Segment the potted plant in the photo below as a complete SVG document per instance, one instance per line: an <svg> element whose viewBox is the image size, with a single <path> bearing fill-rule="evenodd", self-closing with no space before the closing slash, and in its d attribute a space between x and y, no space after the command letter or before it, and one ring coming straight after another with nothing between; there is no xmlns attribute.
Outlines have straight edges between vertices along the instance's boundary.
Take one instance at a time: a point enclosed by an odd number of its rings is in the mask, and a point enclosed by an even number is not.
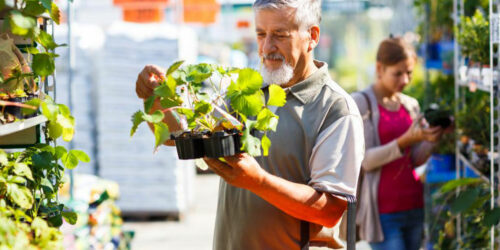
<svg viewBox="0 0 500 250"><path fill-rule="evenodd" d="M180 159L191 159L203 157L220 157L232 155L242 152L246 152L253 156L260 156L262 148L263 156L267 155L271 143L267 135L268 131L275 131L277 126L279 117L272 112L270 106L281 107L286 103L286 93L282 88L274 84L268 86L267 96L264 95L262 78L258 72L249 68L239 69L207 64L188 65L182 68L183 61L179 61L170 66L162 82L154 91L154 95L145 101L144 110L136 112L132 117L133 125L130 136L134 134L139 124L145 121L152 123L154 127L156 141L155 148L162 144L171 137L174 139ZM149 112L154 102L159 102L163 111L171 110L179 122L184 121L184 132L171 135L167 124L163 121L165 116L163 112L158 110L153 113ZM263 134L260 139L254 135L258 132Z"/></svg>
<svg viewBox="0 0 500 250"><path fill-rule="evenodd" d="M56 44L51 35L44 31L43 28L49 18L59 25L60 16L60 12L56 4L51 0L47 1L38 0L34 1L14 1L10 5L3 2L0 5L0 47L3 52L0 61L0 67L1 71L0 80L0 98L3 116L0 116L1 123L11 122L17 118L21 119L31 117L34 112L29 110L32 109L32 105L22 106L28 109L21 110L20 106L12 103L27 103L31 99L40 97L38 83L45 81L45 78L53 73L55 68L54 58L58 55L54 53L54 49L62 45Z"/></svg>

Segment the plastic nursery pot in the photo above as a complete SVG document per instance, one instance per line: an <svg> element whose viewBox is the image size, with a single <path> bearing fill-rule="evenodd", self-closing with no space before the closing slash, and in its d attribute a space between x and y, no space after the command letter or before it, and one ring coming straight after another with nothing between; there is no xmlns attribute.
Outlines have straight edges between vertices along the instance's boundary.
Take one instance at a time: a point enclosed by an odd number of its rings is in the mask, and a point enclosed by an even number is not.
<svg viewBox="0 0 500 250"><path fill-rule="evenodd" d="M27 115L23 115L22 108L17 106L6 106L5 109L5 113L7 113L14 116L18 119L25 119L33 117L37 115L37 113L35 112L31 114ZM31 94L27 95L29 96L23 97L17 97L11 98L6 101L9 101L19 103L24 103L36 97L35 95Z"/></svg>
<svg viewBox="0 0 500 250"><path fill-rule="evenodd" d="M185 159L183 160L201 158L205 156L203 140L201 134L194 134L187 132L179 136L174 138L177 151L179 159Z"/></svg>
<svg viewBox="0 0 500 250"><path fill-rule="evenodd" d="M232 130L230 131L220 131L212 133L208 138L203 138L204 149L207 157L214 158L229 156L237 154L242 153L241 148L241 142L240 140L241 136L238 130Z"/></svg>
<svg viewBox="0 0 500 250"><path fill-rule="evenodd" d="M433 127L436 126L441 126L442 128L446 128L450 126L451 124L450 114L448 111L442 110L431 109L427 109L424 114L425 118L429 124L429 125Z"/></svg>

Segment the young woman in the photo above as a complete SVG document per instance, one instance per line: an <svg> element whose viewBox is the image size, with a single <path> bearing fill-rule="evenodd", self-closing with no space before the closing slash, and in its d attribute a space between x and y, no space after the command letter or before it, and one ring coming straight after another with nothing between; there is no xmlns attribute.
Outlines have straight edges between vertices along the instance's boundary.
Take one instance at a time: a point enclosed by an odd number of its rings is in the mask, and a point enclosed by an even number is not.
<svg viewBox="0 0 500 250"><path fill-rule="evenodd" d="M411 80L414 67L417 61L415 50L401 38L388 38L381 42L378 49L376 67L376 82L361 92L352 93L363 117L366 149L365 158L362 164L363 175L359 192L358 203L357 222L361 239L368 241L373 249L420 249L424 218L423 209L423 186L414 168L424 163L430 155L433 145L440 137L443 131L440 127L427 128L422 119L418 102L413 98L401 93Z"/></svg>

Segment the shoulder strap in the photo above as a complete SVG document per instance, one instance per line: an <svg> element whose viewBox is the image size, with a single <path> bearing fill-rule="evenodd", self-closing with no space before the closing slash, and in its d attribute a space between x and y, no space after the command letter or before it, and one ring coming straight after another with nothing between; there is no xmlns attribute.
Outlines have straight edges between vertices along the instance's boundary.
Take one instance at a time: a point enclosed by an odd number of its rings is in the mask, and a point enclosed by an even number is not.
<svg viewBox="0 0 500 250"><path fill-rule="evenodd" d="M368 107L369 117L371 121L372 119L372 108L371 103L368 96L365 92L361 91L360 93L363 95L367 103Z"/></svg>

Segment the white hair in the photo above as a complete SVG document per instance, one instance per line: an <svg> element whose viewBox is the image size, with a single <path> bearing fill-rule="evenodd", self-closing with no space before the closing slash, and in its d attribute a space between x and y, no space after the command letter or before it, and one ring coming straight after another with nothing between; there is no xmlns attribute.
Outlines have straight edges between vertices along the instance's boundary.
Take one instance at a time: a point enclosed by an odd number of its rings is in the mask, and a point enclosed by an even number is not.
<svg viewBox="0 0 500 250"><path fill-rule="evenodd" d="M321 0L257 0L253 5L254 10L273 9L292 8L296 10L294 19L296 24L302 29L308 29L312 26L315 25L319 26L321 19Z"/></svg>
<svg viewBox="0 0 500 250"><path fill-rule="evenodd" d="M284 57L278 53L273 53L275 54L264 55L263 58L275 59L282 60L282 65L278 69L272 70L268 69L265 65L261 65L260 72L263 78L264 86L267 86L271 84L284 85L288 83L292 79L294 75L294 70L292 66L286 63Z"/></svg>

